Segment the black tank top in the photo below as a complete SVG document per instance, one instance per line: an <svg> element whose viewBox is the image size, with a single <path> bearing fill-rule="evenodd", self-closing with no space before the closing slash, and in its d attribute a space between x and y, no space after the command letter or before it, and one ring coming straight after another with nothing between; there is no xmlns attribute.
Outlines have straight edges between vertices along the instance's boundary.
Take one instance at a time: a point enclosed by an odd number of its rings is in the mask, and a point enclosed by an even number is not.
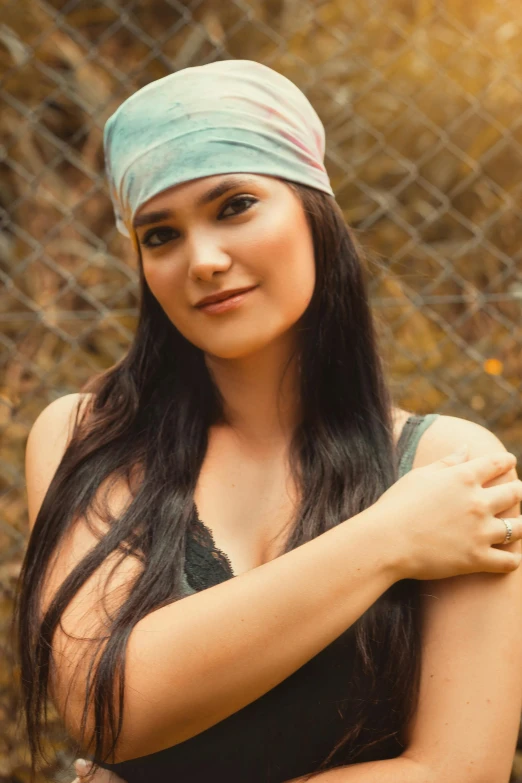
<svg viewBox="0 0 522 783"><path fill-rule="evenodd" d="M188 740L158 752L114 764L101 763L101 767L112 771L129 783L210 783L214 781L234 783L281 783L311 773L328 755L336 743L346 734L350 719L350 713L343 695L355 651L354 631L351 626L330 644L278 685L240 710ZM195 532L188 542L185 575L187 593L193 593L234 577L230 562L225 553L215 548L210 530L198 518ZM421 435L440 414L429 414L425 416L413 415L405 423L397 446L400 458L399 477L411 469L416 449ZM403 749L393 737L387 745L381 743L375 757L365 757L364 761L393 758L401 754ZM328 766L344 765L342 747Z"/></svg>

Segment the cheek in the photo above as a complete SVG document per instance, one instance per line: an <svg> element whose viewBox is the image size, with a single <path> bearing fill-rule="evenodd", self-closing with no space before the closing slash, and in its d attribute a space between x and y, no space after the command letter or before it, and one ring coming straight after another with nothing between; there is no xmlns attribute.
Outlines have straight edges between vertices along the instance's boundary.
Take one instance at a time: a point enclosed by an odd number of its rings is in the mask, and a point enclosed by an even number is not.
<svg viewBox="0 0 522 783"><path fill-rule="evenodd" d="M178 322L180 318L186 321L190 314L182 315L188 306L186 301L180 293L184 291L183 280L177 278L175 273L172 268L168 269L166 264L161 268L158 266L153 268L144 266L144 276L151 292L174 325L178 326Z"/></svg>
<svg viewBox="0 0 522 783"><path fill-rule="evenodd" d="M289 317L299 318L308 305L313 295L316 279L315 262L312 243L307 226L288 231L288 223L285 234L281 236L271 255L271 271L267 276L267 285L276 300L282 312L286 312Z"/></svg>
<svg viewBox="0 0 522 783"><path fill-rule="evenodd" d="M314 270L302 263L294 267L290 265L280 270L277 276L270 285L267 291L282 319L290 324L299 319L306 309L313 295L315 280Z"/></svg>
<svg viewBox="0 0 522 783"><path fill-rule="evenodd" d="M291 327L304 313L313 295L316 278L313 244L309 228L303 215L284 208L271 212L266 219L255 224L255 230L244 232L239 242L237 233L234 238L233 253L245 279L259 280L261 287L256 297L256 304L251 310L247 309L240 315L244 340L255 335L260 338L269 333L278 334ZM224 340L227 345L231 335L225 320L216 319L216 324L219 328L214 335L208 328L214 324L211 320L203 321L187 304L183 295L179 293L185 291L185 280L176 279L175 271L165 266L144 266L144 274L152 293L172 323L184 337L204 350L209 342ZM241 338L235 326L236 319L229 320L237 339Z"/></svg>
<svg viewBox="0 0 522 783"><path fill-rule="evenodd" d="M154 263L143 263L143 273L146 281L153 294L160 302L164 296L167 290L172 290L176 285L175 275L172 264L169 264L166 256L163 263L159 260Z"/></svg>

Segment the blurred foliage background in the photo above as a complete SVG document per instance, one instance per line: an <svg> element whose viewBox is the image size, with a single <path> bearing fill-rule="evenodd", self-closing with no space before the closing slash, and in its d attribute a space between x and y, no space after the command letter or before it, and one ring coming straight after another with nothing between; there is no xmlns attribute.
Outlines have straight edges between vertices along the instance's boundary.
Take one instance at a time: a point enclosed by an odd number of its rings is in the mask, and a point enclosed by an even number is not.
<svg viewBox="0 0 522 783"><path fill-rule="evenodd" d="M474 420L494 431L509 450L522 457L522 46L522 10L519 0L243 0L200 0L184 3L174 0L2 1L0 31L0 569L0 735L0 782L28 781L28 759L24 733L13 721L19 679L10 659L7 632L13 593L28 536L23 454L29 429L41 410L55 398L78 390L91 374L116 362L129 345L137 317L137 266L129 243L116 232L103 169L102 133L105 120L134 90L177 69L233 57L261 61L292 79L310 98L326 127L326 164L339 205L366 249L372 299L396 404L415 413L439 412ZM71 748L57 717L47 745L56 762L38 779L73 780ZM516 755L512 779L522 781L522 756Z"/></svg>

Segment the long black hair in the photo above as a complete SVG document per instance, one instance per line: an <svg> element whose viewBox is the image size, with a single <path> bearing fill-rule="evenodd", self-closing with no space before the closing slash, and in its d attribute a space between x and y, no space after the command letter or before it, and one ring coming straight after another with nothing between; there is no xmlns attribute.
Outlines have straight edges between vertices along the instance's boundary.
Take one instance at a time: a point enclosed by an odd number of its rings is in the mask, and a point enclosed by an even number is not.
<svg viewBox="0 0 522 783"><path fill-rule="evenodd" d="M40 737L47 718L51 642L61 616L76 593L108 556L118 550L135 554L144 568L94 651L86 689L79 750L94 747L93 757L107 762L121 732L124 698L125 647L132 629L145 615L184 596L182 581L187 531L193 512L193 495L207 447L209 426L225 420L223 400L206 367L202 350L194 346L175 328L151 292L145 280L140 256L140 311L135 336L125 356L117 364L91 378L81 389L89 402L84 415L76 415L72 437L48 489L32 530L19 578L13 618L16 656L21 664L21 706L29 741L33 777L38 754L48 762ZM288 182L300 200L312 233L317 280L312 298L297 325L302 419L291 440L291 467L301 496L282 555L371 506L398 478L398 457L393 437L392 400L377 345L376 330L368 299L365 257L334 198L313 188ZM420 646L418 581L402 579L385 592L355 624L356 666L347 673L355 690L353 703L360 705L344 736L316 772L327 769L335 752L342 746L350 762L366 760L369 747L390 757L390 738L398 756L404 744L404 730L416 708L419 688ZM51 558L75 519L87 514L107 477L135 480L131 503L117 519L105 508L108 531L64 581L42 619L38 616L44 577ZM95 726L90 736L85 737L89 705L94 705Z"/></svg>

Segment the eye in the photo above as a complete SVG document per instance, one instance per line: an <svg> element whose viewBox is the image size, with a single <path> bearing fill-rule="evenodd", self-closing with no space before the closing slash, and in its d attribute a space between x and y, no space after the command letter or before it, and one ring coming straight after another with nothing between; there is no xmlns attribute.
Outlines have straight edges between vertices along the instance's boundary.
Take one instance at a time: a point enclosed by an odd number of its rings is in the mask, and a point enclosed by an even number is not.
<svg viewBox="0 0 522 783"><path fill-rule="evenodd" d="M162 246L168 240L157 242L152 242L151 239L154 236L158 234L168 234L174 230L166 227L159 228L153 229L147 232L143 238L142 245L148 248L156 248Z"/></svg>
<svg viewBox="0 0 522 783"><path fill-rule="evenodd" d="M169 241L169 236L174 230L168 227L160 227L147 231L142 240L142 245L148 248L152 249L160 247ZM249 202L247 207L234 211L232 215L224 215L224 217L232 217L248 210L253 204L257 202L256 198L248 196L236 196L227 203L220 214L221 216L230 207L236 208L236 206L242 203ZM162 234L168 237L162 241L151 242L151 237Z"/></svg>
<svg viewBox="0 0 522 783"><path fill-rule="evenodd" d="M231 206L235 207L238 204L242 202L250 202L248 206L244 209L240 209L239 212L235 212L234 214L239 214L246 211L251 207L253 203L257 202L257 199L247 196L239 196L230 200L226 205L222 213Z"/></svg>

